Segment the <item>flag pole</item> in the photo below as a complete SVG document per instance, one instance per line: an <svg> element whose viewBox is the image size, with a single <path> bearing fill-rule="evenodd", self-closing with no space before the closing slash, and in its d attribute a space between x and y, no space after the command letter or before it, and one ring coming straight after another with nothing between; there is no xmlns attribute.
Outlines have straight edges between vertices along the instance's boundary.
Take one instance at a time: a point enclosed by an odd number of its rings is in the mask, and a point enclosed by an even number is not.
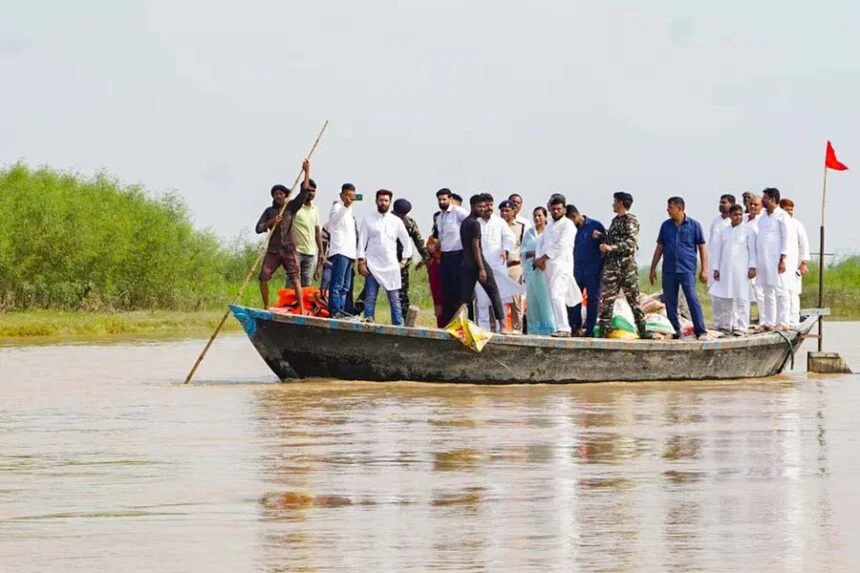
<svg viewBox="0 0 860 573"><path fill-rule="evenodd" d="M823 182L821 212L820 229L819 275L818 278L818 308L824 308L823 295L824 254L825 244L825 205L826 197L827 175L828 168L825 160ZM820 316L818 323L818 331L817 348L820 353L823 347L823 328L824 316Z"/></svg>
<svg viewBox="0 0 860 573"><path fill-rule="evenodd" d="M199 356L185 379L184 384L190 383L194 375L215 339L224 325L231 311L229 306L236 303L242 295L245 289L249 283L258 265L263 258L275 226L268 230L264 240L259 249L257 257L253 264L250 268L244 280L231 301L228 305L220 321L211 335ZM328 125L328 120L326 120L322 127L307 156L308 161L312 157ZM300 171L291 189L295 189L299 182L303 172ZM277 215L282 216L288 203L286 201Z"/></svg>

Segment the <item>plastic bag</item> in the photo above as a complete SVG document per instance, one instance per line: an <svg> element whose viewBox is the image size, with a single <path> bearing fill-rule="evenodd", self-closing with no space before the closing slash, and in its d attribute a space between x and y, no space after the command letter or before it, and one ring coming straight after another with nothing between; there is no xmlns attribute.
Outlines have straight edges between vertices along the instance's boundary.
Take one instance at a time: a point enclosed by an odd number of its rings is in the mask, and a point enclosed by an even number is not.
<svg viewBox="0 0 860 573"><path fill-rule="evenodd" d="M645 315L646 325L646 331L648 332L675 335L675 330L668 318L658 313L651 313Z"/></svg>
<svg viewBox="0 0 860 573"><path fill-rule="evenodd" d="M493 333L482 329L468 319L468 312L466 306L462 305L445 328L447 332L459 340L468 348L476 352L480 352L493 336Z"/></svg>
<svg viewBox="0 0 860 573"><path fill-rule="evenodd" d="M631 308L624 298L618 297L614 302L612 319L610 325L613 330L623 330L636 334L637 330L634 317Z"/></svg>
<svg viewBox="0 0 860 573"><path fill-rule="evenodd" d="M638 298L638 303L645 314L665 312L665 305L654 295L643 293L641 293Z"/></svg>

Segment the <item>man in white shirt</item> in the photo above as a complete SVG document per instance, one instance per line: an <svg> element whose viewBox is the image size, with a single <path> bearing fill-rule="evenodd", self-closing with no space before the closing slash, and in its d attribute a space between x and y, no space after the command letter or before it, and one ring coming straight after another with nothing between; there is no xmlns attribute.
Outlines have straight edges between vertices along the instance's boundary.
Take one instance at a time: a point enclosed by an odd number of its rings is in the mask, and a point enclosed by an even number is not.
<svg viewBox="0 0 860 573"><path fill-rule="evenodd" d="M730 209L736 202L735 196L728 194L724 194L720 196L719 207L719 214L710 224L707 242L709 250L711 244L715 241L716 235L731 225L731 220L729 214ZM713 312L715 317L724 315L732 310L719 307L725 301L719 297L710 296ZM714 278L712 273L708 273L707 283L709 290L714 282Z"/></svg>
<svg viewBox="0 0 860 573"><path fill-rule="evenodd" d="M412 243L402 220L389 211L393 194L384 188L376 191L376 201L377 211L363 220L360 228L357 252L359 273L365 277L365 290L366 294L364 313L366 320L373 321L375 317L375 305L380 286L386 291L390 306L392 325L403 325L403 317L400 301L401 275L401 263L397 255L397 244L399 240L403 247L402 256L403 260L409 260L413 253Z"/></svg>
<svg viewBox="0 0 860 573"><path fill-rule="evenodd" d="M789 301L790 305L789 316L789 322L792 327L800 324L800 295L802 291L802 283L803 275L807 274L810 257L808 234L800 220L794 217L794 202L786 198L780 200L780 206L788 216L790 233L789 238L789 255L787 259L788 268L787 273L794 276L787 277L788 281Z"/></svg>
<svg viewBox="0 0 860 573"><path fill-rule="evenodd" d="M564 196L556 194L551 197L549 204L552 221L548 226L538 242L534 267L545 273L550 295L552 309L557 331L551 336L558 337L570 337L571 333L568 317L567 307L573 307L582 302L582 295L573 275L573 252L576 230L573 222L566 217L566 201Z"/></svg>
<svg viewBox="0 0 860 573"><path fill-rule="evenodd" d="M762 330L786 330L789 326L789 317L790 305L787 286L787 259L789 252L789 228L786 213L779 207L780 193L775 187L763 190L762 199L765 210L760 216L758 222L757 251L757 283L762 289L762 301L759 307L760 326Z"/></svg>
<svg viewBox="0 0 860 573"><path fill-rule="evenodd" d="M461 296L461 270L463 254L463 247L460 236L460 225L470 213L462 207L454 205L452 201L452 193L447 187L436 192L438 206L440 210L435 219L434 232L433 236L439 240L441 255L441 277L443 296L442 323L448 324L457 310L457 306Z"/></svg>
<svg viewBox="0 0 860 573"><path fill-rule="evenodd" d="M507 255L515 249L515 238L504 220L493 212L493 197L488 193L484 193L487 204L478 220L481 227L481 246L484 257L493 272L497 289L501 300L503 304L511 302L513 297L522 293L524 289L509 277L507 271ZM494 315L491 299L486 291L479 283L475 291L477 302L477 313L478 325L486 329L496 330L495 320L491 321L490 317ZM499 324L497 328L503 328L505 324Z"/></svg>
<svg viewBox="0 0 860 573"><path fill-rule="evenodd" d="M352 207L355 197L355 187L350 183L343 183L340 195L340 200L334 202L329 215L329 219L325 226L330 237L328 251L328 257L331 264L331 278L329 300L329 307L330 315L335 318L342 318L345 314L346 297L349 290L353 272L353 265L356 258L357 232Z"/></svg>
<svg viewBox="0 0 860 573"><path fill-rule="evenodd" d="M719 303L714 308L715 325L718 330L738 336L747 334L749 327L749 300L751 293L750 280L755 277L757 264L756 235L751 226L743 224L744 214L742 205L732 205L730 209L730 225L714 234L709 248L713 282L709 288L709 295Z"/></svg>
<svg viewBox="0 0 860 573"><path fill-rule="evenodd" d="M525 232L527 232L533 225L531 220L527 217L525 217L520 214L523 204L523 198L518 194L514 193L509 196L508 201L510 201L513 207L514 215L514 221L517 223L522 224Z"/></svg>

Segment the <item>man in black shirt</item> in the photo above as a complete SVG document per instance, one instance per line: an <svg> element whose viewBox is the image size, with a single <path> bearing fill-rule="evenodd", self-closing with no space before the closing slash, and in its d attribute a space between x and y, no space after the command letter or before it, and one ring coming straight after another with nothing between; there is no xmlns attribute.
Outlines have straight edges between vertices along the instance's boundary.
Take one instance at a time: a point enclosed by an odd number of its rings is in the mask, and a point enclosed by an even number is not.
<svg viewBox="0 0 860 573"><path fill-rule="evenodd" d="M468 304L469 320L474 320L474 313L473 300L476 283L480 283L490 298L496 320L501 324L505 324L505 313L492 270L484 258L481 243L481 226L478 219L490 209L490 202L485 193L470 197L471 214L463 221L460 227L460 236L463 249L461 272L461 304ZM511 334L510 329L502 327L501 334Z"/></svg>
<svg viewBox="0 0 860 573"><path fill-rule="evenodd" d="M267 233L272 229L265 258L259 276L261 296L263 301L263 308L269 309L269 294L268 283L275 271L280 267L284 268L287 278L287 283L295 290L299 314L306 314L303 304L296 231L293 224L296 212L301 208L309 194L310 188L310 162L306 159L303 163L304 178L299 194L283 207L291 190L279 184L272 187L271 192L273 200L272 206L266 208L258 221L255 231L259 234Z"/></svg>

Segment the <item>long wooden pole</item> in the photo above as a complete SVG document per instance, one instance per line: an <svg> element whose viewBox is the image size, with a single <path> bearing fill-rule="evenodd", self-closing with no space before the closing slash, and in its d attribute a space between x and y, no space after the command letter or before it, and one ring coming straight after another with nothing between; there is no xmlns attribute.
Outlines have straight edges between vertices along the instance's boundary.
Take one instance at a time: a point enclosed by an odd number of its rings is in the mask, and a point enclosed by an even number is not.
<svg viewBox="0 0 860 573"><path fill-rule="evenodd" d="M230 313L230 305L235 304L243 293L265 253L274 228L274 226L268 230L265 238L259 250L258 255L237 292L227 307L225 312L187 376L183 384L189 384L195 373L226 321ZM307 156L307 160L311 158L319 143L328 125L328 120L326 120L311 148ZM300 171L291 189L295 190L299 182L302 175L302 171ZM279 216L282 216L287 205L286 200L279 212Z"/></svg>
<svg viewBox="0 0 860 573"><path fill-rule="evenodd" d="M827 175L828 169L825 163L823 181L820 229L819 274L818 279L818 308L824 308L823 287L824 262L825 242L825 207L826 197ZM824 317L820 315L818 323L818 331L817 348L820 353L823 348L823 327Z"/></svg>

